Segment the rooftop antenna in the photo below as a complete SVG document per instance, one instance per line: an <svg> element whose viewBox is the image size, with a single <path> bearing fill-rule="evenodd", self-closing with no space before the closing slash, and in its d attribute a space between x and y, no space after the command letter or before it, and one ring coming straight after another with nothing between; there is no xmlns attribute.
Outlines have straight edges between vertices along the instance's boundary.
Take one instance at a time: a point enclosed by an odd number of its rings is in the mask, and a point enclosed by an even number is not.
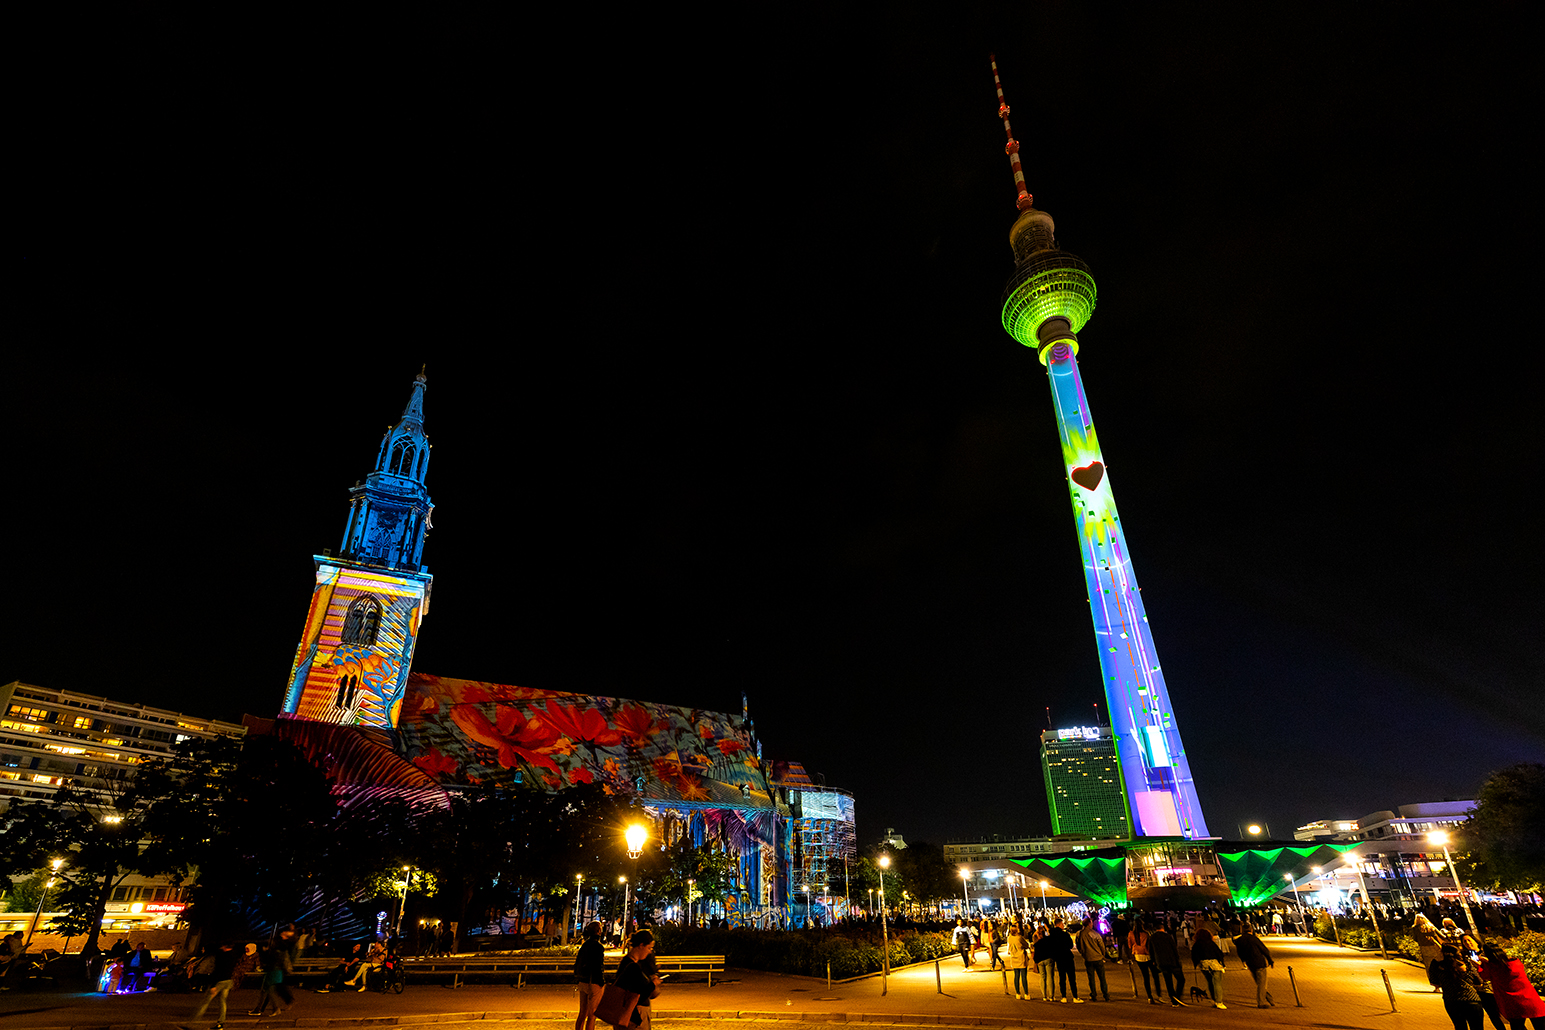
<svg viewBox="0 0 1545 1030"><path fill-rule="evenodd" d="M1025 211L1033 205L1033 197L1027 190L1019 155L1020 145L1013 137L1009 119L1010 108L1005 101L995 55L990 55L999 104L998 113L1003 122L1007 140L1005 151L1009 157L1017 191L1016 203L1018 210Z"/></svg>
<svg viewBox="0 0 1545 1030"><path fill-rule="evenodd" d="M1047 728L1050 729L1052 728L1052 723L1051 719L1049 706L1045 707Z"/></svg>

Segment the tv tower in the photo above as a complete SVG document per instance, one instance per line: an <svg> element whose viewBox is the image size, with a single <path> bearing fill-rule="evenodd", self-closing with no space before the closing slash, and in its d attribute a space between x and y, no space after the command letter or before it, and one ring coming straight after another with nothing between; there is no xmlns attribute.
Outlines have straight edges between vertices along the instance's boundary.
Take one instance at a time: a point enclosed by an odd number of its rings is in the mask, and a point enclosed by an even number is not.
<svg viewBox="0 0 1545 1030"><path fill-rule="evenodd" d="M1003 293L1002 325L1015 340L1034 349L1048 372L1106 695L1134 836L1205 838L1208 834L1157 655L1076 360L1079 346L1076 334L1087 323L1095 307L1096 285L1085 262L1057 247L1052 217L1036 208L1026 186L994 56L992 64L1020 213L1008 235L1017 265Z"/></svg>

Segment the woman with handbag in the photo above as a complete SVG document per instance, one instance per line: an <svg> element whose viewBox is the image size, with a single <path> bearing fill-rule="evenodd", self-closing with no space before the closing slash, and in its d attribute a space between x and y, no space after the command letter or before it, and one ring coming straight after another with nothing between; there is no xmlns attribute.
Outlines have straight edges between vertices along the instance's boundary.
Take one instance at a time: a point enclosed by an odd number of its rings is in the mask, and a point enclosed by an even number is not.
<svg viewBox="0 0 1545 1030"><path fill-rule="evenodd" d="M609 1024L618 1030L627 1030L631 1027L650 1030L650 1001L659 995L661 979L655 971L652 957L655 944L653 934L648 930L640 930L630 938L630 950L620 963L615 982L606 987L596 1011L596 1018Z"/></svg>

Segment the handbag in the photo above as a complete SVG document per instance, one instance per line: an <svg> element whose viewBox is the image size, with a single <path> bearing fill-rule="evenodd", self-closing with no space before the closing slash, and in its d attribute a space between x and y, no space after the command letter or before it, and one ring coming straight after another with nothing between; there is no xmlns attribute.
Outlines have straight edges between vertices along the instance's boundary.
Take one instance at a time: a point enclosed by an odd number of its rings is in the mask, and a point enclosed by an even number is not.
<svg viewBox="0 0 1545 1030"><path fill-rule="evenodd" d="M637 993L627 991L614 984L607 984L604 989L601 999L594 1013L597 1019L613 1026L626 1027L630 1025L631 1019L640 997Z"/></svg>

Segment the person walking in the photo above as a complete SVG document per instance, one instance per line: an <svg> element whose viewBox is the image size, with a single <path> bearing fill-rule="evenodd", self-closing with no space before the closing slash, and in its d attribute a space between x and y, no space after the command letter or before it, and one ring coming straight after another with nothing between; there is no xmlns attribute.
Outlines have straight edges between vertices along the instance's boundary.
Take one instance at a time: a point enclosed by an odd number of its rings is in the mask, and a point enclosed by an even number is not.
<svg viewBox="0 0 1545 1030"><path fill-rule="evenodd" d="M1073 939L1065 927L1063 920L1059 918L1054 922L1049 939L1050 943L1050 950L1057 974L1062 1003L1067 1003L1071 997L1072 1003L1084 1003L1077 995L1077 986Z"/></svg>
<svg viewBox="0 0 1545 1030"><path fill-rule="evenodd" d="M1008 952L1007 967L1012 969L1014 978L1015 1000L1026 1000L1028 996L1028 970L1030 963L1029 949L1021 928L1016 922L1009 926L1007 933L1007 948Z"/></svg>
<svg viewBox="0 0 1545 1030"><path fill-rule="evenodd" d="M578 989L579 1009L575 1022L575 1030L595 1030L595 1012L604 988L604 949L600 941L601 926L600 922L591 922L584 929L582 943L577 954L574 966Z"/></svg>
<svg viewBox="0 0 1545 1030"><path fill-rule="evenodd" d="M999 965L1003 965L1006 971L1007 966L1000 958L999 951L1003 944L1004 940L994 920L984 916L980 926L980 940L989 951L991 959L990 971L995 971Z"/></svg>
<svg viewBox="0 0 1545 1030"><path fill-rule="evenodd" d="M1225 969L1222 951L1213 932L1204 926L1198 928L1195 939L1190 951L1194 966L1200 968L1206 980L1209 995L1212 999L1215 1009L1225 1009L1223 979Z"/></svg>
<svg viewBox="0 0 1545 1030"><path fill-rule="evenodd" d="M1106 957L1106 944L1103 935L1099 932L1096 919L1090 918L1077 936L1075 942L1076 949L1083 959L1085 964L1089 998L1092 1002L1097 999L1096 984L1097 977L1099 986L1098 996L1102 996L1105 1003L1110 1001L1105 971Z"/></svg>
<svg viewBox="0 0 1545 1030"><path fill-rule="evenodd" d="M651 1007L649 1003L660 993L661 979L654 968L653 955L655 947L654 935L648 929L636 931L630 939L630 949L619 965L615 983L621 989L638 995L639 1001L631 1017L630 1026L645 1030L651 1030ZM617 1030L627 1030L619 1026Z"/></svg>
<svg viewBox="0 0 1545 1030"><path fill-rule="evenodd" d="M1257 1007L1264 1008L1274 1006L1274 1001L1267 985L1269 968L1274 968L1274 960L1268 948L1256 933L1252 925L1245 923L1236 939L1235 944L1239 955L1254 979L1257 991Z"/></svg>
<svg viewBox="0 0 1545 1030"><path fill-rule="evenodd" d="M1502 1017L1507 1020L1511 1030L1525 1030L1525 1021L1529 1020L1534 1030L1545 1030L1545 1004L1530 981L1521 960L1511 957L1499 944L1488 940L1482 948L1482 960L1479 972L1484 981L1491 986Z"/></svg>
<svg viewBox="0 0 1545 1030"><path fill-rule="evenodd" d="M294 998L285 982L286 975L293 975L292 946L295 933L292 927L281 931L280 938L269 947L264 964L263 989L256 1007L248 1014L262 1017L270 1000L274 1006L274 1015L278 1015L294 1004Z"/></svg>
<svg viewBox="0 0 1545 1030"><path fill-rule="evenodd" d="M1178 948L1173 937L1161 921L1148 936L1147 944L1152 961L1164 978L1165 984L1172 1006L1185 1007L1186 1003L1179 998L1184 985L1184 977Z"/></svg>
<svg viewBox="0 0 1545 1030"><path fill-rule="evenodd" d="M1456 1030L1483 1030L1484 1015L1480 997L1480 978L1456 944L1446 943L1441 946L1441 957L1428 968L1428 979L1442 994L1444 1007Z"/></svg>
<svg viewBox="0 0 1545 1030"><path fill-rule="evenodd" d="M236 971L243 963L244 954L237 951L231 942L221 944L214 957L213 982L208 988L202 1001L190 1017L191 1021L201 1020L212 1002L218 1000L218 1017L211 1030L222 1030L227 1014L229 994L233 988Z"/></svg>
<svg viewBox="0 0 1545 1030"><path fill-rule="evenodd" d="M1157 969L1152 961L1148 946L1149 934L1142 919L1135 917L1128 935L1127 946L1134 962L1142 974L1144 987L1149 1003L1157 1005L1162 1003L1155 997L1154 988L1158 987L1161 998L1163 993L1163 989Z"/></svg>
<svg viewBox="0 0 1545 1030"><path fill-rule="evenodd" d="M971 931L962 918L957 918L955 929L953 933L952 941L962 957L964 968L970 968L972 964L972 950Z"/></svg>

